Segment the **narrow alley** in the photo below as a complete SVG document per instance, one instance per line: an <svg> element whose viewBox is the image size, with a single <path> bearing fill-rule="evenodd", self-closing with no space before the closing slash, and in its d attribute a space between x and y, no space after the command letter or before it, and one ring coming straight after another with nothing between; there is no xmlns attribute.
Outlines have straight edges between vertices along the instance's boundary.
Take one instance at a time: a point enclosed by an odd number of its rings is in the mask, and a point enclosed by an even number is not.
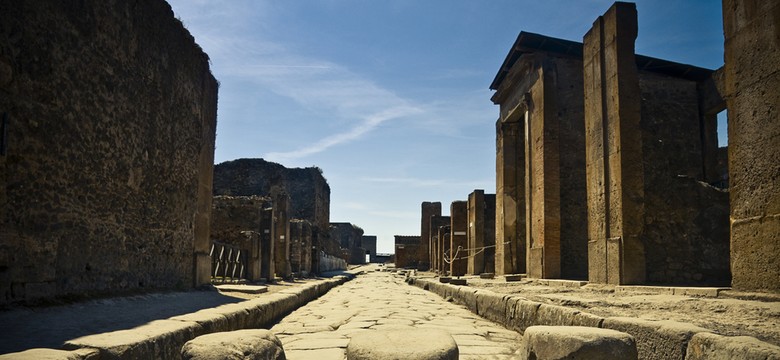
<svg viewBox="0 0 780 360"><path fill-rule="evenodd" d="M367 273L332 290L320 298L296 310L271 328L282 342L288 359L341 360L345 358L346 348L351 336L357 332L377 330L402 330L411 328L441 330L450 334L458 346L460 359L512 359L519 346L520 335L497 324L483 319L461 306L450 303L436 295L405 283L404 277L392 272L376 271L377 265L366 266Z"/></svg>

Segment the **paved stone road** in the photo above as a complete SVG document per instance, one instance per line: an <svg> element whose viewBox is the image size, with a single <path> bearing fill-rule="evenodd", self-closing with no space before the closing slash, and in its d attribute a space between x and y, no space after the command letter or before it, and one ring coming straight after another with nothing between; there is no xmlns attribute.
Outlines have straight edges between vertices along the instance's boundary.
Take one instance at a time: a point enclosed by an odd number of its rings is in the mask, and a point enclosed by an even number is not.
<svg viewBox="0 0 780 360"><path fill-rule="evenodd" d="M333 289L325 295L290 314L270 329L281 339L288 359L345 360L345 350L351 335L357 332L390 329L426 328L443 330L451 334L459 348L460 359L516 359L521 336L515 332L475 315L465 308L448 302L437 295L406 284L404 278L389 272L374 272L372 267L367 267L368 272L345 284Z"/></svg>

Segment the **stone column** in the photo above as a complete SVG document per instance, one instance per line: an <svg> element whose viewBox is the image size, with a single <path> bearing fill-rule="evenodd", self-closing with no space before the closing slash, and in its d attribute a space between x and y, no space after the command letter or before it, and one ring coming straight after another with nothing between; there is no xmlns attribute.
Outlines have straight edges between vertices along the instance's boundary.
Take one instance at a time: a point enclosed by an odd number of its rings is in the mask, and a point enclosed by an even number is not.
<svg viewBox="0 0 780 360"><path fill-rule="evenodd" d="M525 272L525 209L524 198L522 194L524 171L523 161L524 155L519 118L500 118L496 124L496 152L496 235L495 268L496 274L508 274Z"/></svg>
<svg viewBox="0 0 780 360"><path fill-rule="evenodd" d="M290 235L289 202L289 197L286 195L277 195L274 200L274 228L275 226L274 252L275 272L276 276L283 278L289 278L291 274L290 257Z"/></svg>
<svg viewBox="0 0 780 360"><path fill-rule="evenodd" d="M466 274L467 269L468 251L467 237L468 223L468 217L467 213L468 207L466 201L454 201L451 205L450 216L451 214L450 259L449 269L451 276L461 276Z"/></svg>
<svg viewBox="0 0 780 360"><path fill-rule="evenodd" d="M723 0L725 47L725 82L728 113L730 222L732 287L744 291L762 290L780 292L780 208L780 117L778 113L780 106L780 43L778 39L780 4L776 1L742 0Z"/></svg>
<svg viewBox="0 0 780 360"><path fill-rule="evenodd" d="M443 226L450 226L450 216L432 215L430 223L429 232L432 240L431 244L434 262L432 264L432 268L439 271L443 269L442 265L443 263L442 258L444 249L443 244L443 240L440 236L440 228ZM447 244L448 249L449 244Z"/></svg>
<svg viewBox="0 0 780 360"><path fill-rule="evenodd" d="M483 272L485 264L485 255L483 249L485 245L484 232L484 209L485 205L484 198L484 190L475 190L468 196L468 221L467 244L469 251L469 256L467 264L467 274L477 275Z"/></svg>
<svg viewBox="0 0 780 360"><path fill-rule="evenodd" d="M274 239L275 235L274 214L272 204L267 204L268 206L261 210L260 239L260 252L261 256L260 263L260 277L265 279L270 282L274 279L275 270Z"/></svg>
<svg viewBox="0 0 780 360"><path fill-rule="evenodd" d="M525 145L525 202L527 258L526 266L528 278L559 278L561 274L560 209L559 125L556 102L555 78L551 68L542 66L535 71L540 71L539 80L527 97L523 121Z"/></svg>
<svg viewBox="0 0 780 360"><path fill-rule="evenodd" d="M640 130L640 91L633 46L637 35L637 17L635 4L618 2L594 23L590 31L585 35L583 48L586 139L586 163L588 211L588 239L589 281L595 283L626 284L639 284L645 282L645 268L644 247L640 238L643 226L644 208L642 141Z"/></svg>
<svg viewBox="0 0 780 360"><path fill-rule="evenodd" d="M425 270L432 266L434 262L434 252L432 251L433 247L431 243L431 233L430 228L431 220L431 216L435 215L440 216L441 214L441 202L423 202L421 206L421 239L420 254L421 264L419 267L420 270ZM428 264L424 264L426 260Z"/></svg>

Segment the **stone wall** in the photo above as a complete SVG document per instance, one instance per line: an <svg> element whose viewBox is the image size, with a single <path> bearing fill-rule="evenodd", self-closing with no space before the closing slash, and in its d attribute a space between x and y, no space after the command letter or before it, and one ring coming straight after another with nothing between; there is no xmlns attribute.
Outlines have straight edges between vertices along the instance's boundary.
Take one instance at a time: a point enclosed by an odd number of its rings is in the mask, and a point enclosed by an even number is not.
<svg viewBox="0 0 780 360"><path fill-rule="evenodd" d="M654 283L724 285L729 277L728 238L724 213L728 203L724 192L698 181L708 178L705 170L718 151L705 140L715 137L713 126L701 126L708 114L700 113L699 82L710 79L713 71L634 55L634 43L637 33L637 15L634 3L616 3L595 22L584 41L584 73L588 203L588 234L589 280L594 283L631 284Z"/></svg>
<svg viewBox="0 0 780 360"><path fill-rule="evenodd" d="M139 3L89 0L74 2L45 1L0 2L0 114L7 116L0 171L0 304L56 296L75 296L116 293L156 288L185 288L208 282L209 220L218 85L209 69L208 58L163 0L152 0Z"/></svg>
<svg viewBox="0 0 780 360"><path fill-rule="evenodd" d="M362 246L366 251L369 256L369 261L373 263L373 262L377 262L376 256L377 254L377 236L373 235L363 235L361 241Z"/></svg>
<svg viewBox="0 0 780 360"><path fill-rule="evenodd" d="M247 263L246 278L251 281L256 281L267 277L267 273L273 273L273 267L270 260L274 251L273 244L270 240L273 236L272 213L270 209L272 202L270 198L257 196L245 197L215 196L212 203L211 226L211 237L214 241L237 246L248 254Z"/></svg>
<svg viewBox="0 0 780 360"><path fill-rule="evenodd" d="M395 266L398 268L417 267L419 263L418 257L420 244L420 236L410 236L394 235L395 247L395 252L394 256Z"/></svg>
<svg viewBox="0 0 780 360"><path fill-rule="evenodd" d="M320 169L315 167L307 168L287 168L279 164L259 159L239 159L221 163L214 166L214 195L246 196L253 195L273 197L283 193L288 195L290 200L289 218L307 220L314 224L313 235L315 246L329 254L337 255L339 251L339 246L329 239L329 216L330 188Z"/></svg>
<svg viewBox="0 0 780 360"><path fill-rule="evenodd" d="M294 219L290 221L290 263L292 273L300 277L307 277L312 271L312 226L310 222L306 220Z"/></svg>
<svg viewBox="0 0 780 360"><path fill-rule="evenodd" d="M445 249L445 240L442 235L442 228L446 226L446 233L449 234L449 228L451 220L449 216L433 215L430 222L431 246L432 246L431 250L433 255L433 263L432 265L434 270L440 272L444 271L443 253L449 249L449 235L448 235Z"/></svg>
<svg viewBox="0 0 780 360"><path fill-rule="evenodd" d="M330 238L337 242L340 245L344 260L351 264L365 264L365 248L363 248L361 243L364 231L359 227L350 223L330 223Z"/></svg>
<svg viewBox="0 0 780 360"><path fill-rule="evenodd" d="M780 292L780 160L780 124L778 113L780 106L780 44L780 4L776 1L744 0L723 0L725 47L725 83L728 112L730 197L731 205L730 216L732 286L740 290L764 290Z"/></svg>
<svg viewBox="0 0 780 360"><path fill-rule="evenodd" d="M645 249L645 269L647 283L674 284L693 284L726 286L730 283L729 268L728 215L728 192L710 186L704 182L703 150L699 117L697 81L654 73L639 72L639 84L642 98L640 127L642 140L644 199L644 222L642 237Z"/></svg>

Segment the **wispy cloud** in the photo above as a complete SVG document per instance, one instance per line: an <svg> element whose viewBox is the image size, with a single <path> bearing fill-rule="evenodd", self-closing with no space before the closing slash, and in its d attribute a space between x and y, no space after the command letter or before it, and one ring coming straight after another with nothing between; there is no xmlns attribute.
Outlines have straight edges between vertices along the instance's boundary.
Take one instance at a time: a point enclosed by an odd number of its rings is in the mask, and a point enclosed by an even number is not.
<svg viewBox="0 0 780 360"><path fill-rule="evenodd" d="M339 127L315 141L308 140L306 145L296 149L270 152L262 155L265 159L281 162L303 158L361 138L385 122L423 113L423 106L400 96L342 65L300 54L293 47L274 41L261 31L246 28L255 22L246 18L251 15L237 11L212 13L207 23L224 22L234 24L229 27L198 27L193 23L191 31L196 32L197 40L210 56L214 65L214 70L219 78L231 77L255 84L273 93L291 99L301 106L320 114L328 114ZM209 10L208 3L182 4L175 7L187 8L190 13L202 13ZM271 7L265 11L274 11Z"/></svg>
<svg viewBox="0 0 780 360"><path fill-rule="evenodd" d="M442 179L423 179L404 177L399 178L395 177L364 177L359 180L365 182L406 187L454 187L461 188L478 187L485 184L490 184L496 180L493 179L478 179L471 181L457 181Z"/></svg>

